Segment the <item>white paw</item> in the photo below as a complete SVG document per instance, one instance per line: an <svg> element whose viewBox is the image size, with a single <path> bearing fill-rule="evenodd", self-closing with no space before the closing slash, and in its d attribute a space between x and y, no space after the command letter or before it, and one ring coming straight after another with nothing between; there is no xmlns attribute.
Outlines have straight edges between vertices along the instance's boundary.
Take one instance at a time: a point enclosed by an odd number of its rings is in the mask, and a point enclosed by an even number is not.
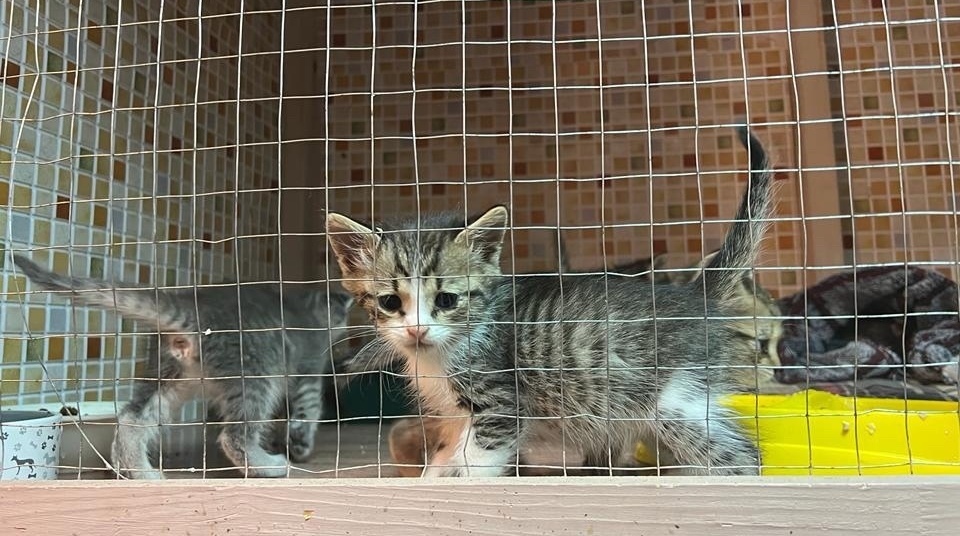
<svg viewBox="0 0 960 536"><path fill-rule="evenodd" d="M271 455L267 456L258 456L256 460L250 460L246 468L246 475L250 477L265 478L279 478L287 476L288 466L289 466L287 458L282 455Z"/></svg>
<svg viewBox="0 0 960 536"><path fill-rule="evenodd" d="M125 468L122 472L128 478L134 480L165 480L166 478L162 471L151 468L149 469L133 469Z"/></svg>
<svg viewBox="0 0 960 536"><path fill-rule="evenodd" d="M426 467L422 476L426 478L447 477L496 477L504 475L506 468L503 466L474 466L466 465L462 466L442 465L432 465Z"/></svg>
<svg viewBox="0 0 960 536"><path fill-rule="evenodd" d="M433 478L454 477L460 475L460 468L443 465L428 465L424 470L421 477L428 478Z"/></svg>

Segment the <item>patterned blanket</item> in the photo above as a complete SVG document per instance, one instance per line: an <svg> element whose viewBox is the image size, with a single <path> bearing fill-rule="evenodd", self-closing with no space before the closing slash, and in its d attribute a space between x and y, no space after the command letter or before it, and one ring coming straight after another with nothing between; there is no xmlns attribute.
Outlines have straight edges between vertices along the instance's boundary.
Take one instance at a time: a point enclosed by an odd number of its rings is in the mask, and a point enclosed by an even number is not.
<svg viewBox="0 0 960 536"><path fill-rule="evenodd" d="M783 324L783 336L777 345L781 364L775 371L775 377L780 383L813 387L839 393L902 398L956 399L958 387L958 357L960 353L960 308L957 283L936 272L915 267L880 267L862 269L832 276L797 294L780 299L778 303L786 319Z"/></svg>

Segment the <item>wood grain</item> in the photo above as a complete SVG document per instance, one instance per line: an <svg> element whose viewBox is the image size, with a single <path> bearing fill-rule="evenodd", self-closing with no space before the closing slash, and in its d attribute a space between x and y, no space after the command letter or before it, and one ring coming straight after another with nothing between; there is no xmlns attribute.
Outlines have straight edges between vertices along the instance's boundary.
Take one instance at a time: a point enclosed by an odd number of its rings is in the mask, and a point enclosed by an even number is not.
<svg viewBox="0 0 960 536"><path fill-rule="evenodd" d="M21 535L178 534L228 535L233 534L413 535L427 533L447 535L558 534L615 535L738 535L911 534L938 535L955 534L960 522L960 478L822 479L722 479L617 477L613 478L512 478L473 480L445 480L395 479L172 481L157 483L88 481L43 483L13 482L0 486L0 533Z"/></svg>

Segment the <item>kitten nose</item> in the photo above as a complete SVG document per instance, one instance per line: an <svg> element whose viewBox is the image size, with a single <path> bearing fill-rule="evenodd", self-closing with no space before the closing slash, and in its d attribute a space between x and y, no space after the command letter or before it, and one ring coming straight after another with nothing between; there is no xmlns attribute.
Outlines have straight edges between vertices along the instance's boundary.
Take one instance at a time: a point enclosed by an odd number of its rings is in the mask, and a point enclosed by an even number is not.
<svg viewBox="0 0 960 536"><path fill-rule="evenodd" d="M417 325L415 326L407 326L406 331L409 335L415 339L420 340L424 338L429 330L429 326Z"/></svg>

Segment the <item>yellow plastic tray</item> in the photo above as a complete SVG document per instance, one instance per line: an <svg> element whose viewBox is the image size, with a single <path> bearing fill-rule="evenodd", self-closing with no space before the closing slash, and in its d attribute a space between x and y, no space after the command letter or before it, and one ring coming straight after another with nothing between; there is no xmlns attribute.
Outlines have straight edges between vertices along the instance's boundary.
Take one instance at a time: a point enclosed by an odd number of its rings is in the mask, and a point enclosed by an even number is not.
<svg viewBox="0 0 960 536"><path fill-rule="evenodd" d="M788 395L734 395L726 402L747 419L746 426L758 433L763 457L762 475L859 475L960 474L960 403L956 402L843 397L819 391L810 390ZM636 455L640 461L648 457L645 446L639 444Z"/></svg>

